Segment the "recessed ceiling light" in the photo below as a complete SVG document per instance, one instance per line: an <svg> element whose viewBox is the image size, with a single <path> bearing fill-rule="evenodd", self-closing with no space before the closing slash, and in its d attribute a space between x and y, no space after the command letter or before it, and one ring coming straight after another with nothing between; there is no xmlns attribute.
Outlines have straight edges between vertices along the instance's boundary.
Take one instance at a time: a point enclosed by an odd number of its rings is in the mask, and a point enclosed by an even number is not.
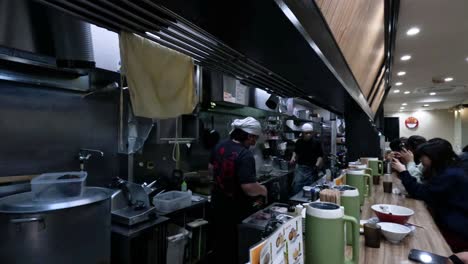
<svg viewBox="0 0 468 264"><path fill-rule="evenodd" d="M427 104L424 104L423 107L429 107L431 105Z"/></svg>
<svg viewBox="0 0 468 264"><path fill-rule="evenodd" d="M402 103L403 106L406 106L408 104L406 103Z"/></svg>
<svg viewBox="0 0 468 264"><path fill-rule="evenodd" d="M400 93L400 90L394 90L394 93Z"/></svg>
<svg viewBox="0 0 468 264"><path fill-rule="evenodd" d="M405 55L401 57L402 62L403 61L406 61L411 59L411 55Z"/></svg>
<svg viewBox="0 0 468 264"><path fill-rule="evenodd" d="M395 83L396 86L400 86L404 83L400 82Z"/></svg>
<svg viewBox="0 0 468 264"><path fill-rule="evenodd" d="M409 29L406 33L407 35L412 36L418 34L420 31L420 29L416 27L413 27Z"/></svg>
<svg viewBox="0 0 468 264"><path fill-rule="evenodd" d="M467 57L465 59L468 63L468 57Z"/></svg>
<svg viewBox="0 0 468 264"><path fill-rule="evenodd" d="M405 91L404 94L410 94L412 92L408 91Z"/></svg>
<svg viewBox="0 0 468 264"><path fill-rule="evenodd" d="M405 107L400 107L401 110L405 109Z"/></svg>
<svg viewBox="0 0 468 264"><path fill-rule="evenodd" d="M405 71L401 71L397 73L398 76L402 76L406 75L406 72Z"/></svg>
<svg viewBox="0 0 468 264"><path fill-rule="evenodd" d="M443 80L446 82L454 81L452 80L455 78L452 77L447 77Z"/></svg>
<svg viewBox="0 0 468 264"><path fill-rule="evenodd" d="M436 95L436 92L431 92L430 95L432 96Z"/></svg>

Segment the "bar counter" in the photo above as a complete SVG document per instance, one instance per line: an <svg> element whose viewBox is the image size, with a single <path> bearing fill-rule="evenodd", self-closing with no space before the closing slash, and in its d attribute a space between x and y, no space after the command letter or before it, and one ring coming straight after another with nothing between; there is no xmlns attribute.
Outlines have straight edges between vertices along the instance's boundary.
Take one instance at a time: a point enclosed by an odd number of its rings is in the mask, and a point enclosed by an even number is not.
<svg viewBox="0 0 468 264"><path fill-rule="evenodd" d="M416 225L421 226L424 228L417 227L413 234L409 235L398 244L393 244L389 242L382 236L382 240L379 248L372 248L364 246L364 235L360 235L360 259L359 263L366 264L371 264L380 263L385 264L416 263L408 260L409 251L413 248L431 252L443 256L448 256L452 254L450 247L446 242L435 223L424 202L410 198L395 194L383 193L383 186L381 180L380 185L372 185L372 196L366 199L362 208L361 219L368 219L376 216L370 207L374 204L389 204L398 205L410 208L414 210L415 214L407 222ZM393 183L393 188L402 186L399 180L395 179ZM347 255L350 256L351 252L351 247L347 246Z"/></svg>

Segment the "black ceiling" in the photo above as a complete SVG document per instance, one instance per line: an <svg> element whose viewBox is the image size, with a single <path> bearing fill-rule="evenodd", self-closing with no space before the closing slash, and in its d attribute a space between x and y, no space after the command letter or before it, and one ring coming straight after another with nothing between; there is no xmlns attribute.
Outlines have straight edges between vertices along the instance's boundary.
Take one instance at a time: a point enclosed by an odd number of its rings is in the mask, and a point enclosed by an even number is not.
<svg viewBox="0 0 468 264"><path fill-rule="evenodd" d="M114 31L124 30L131 31L190 55L197 53L207 45L209 54L205 56L194 56L201 64L211 68L230 73L249 84L275 92L280 95L303 97L320 106L340 114L344 112L347 99L355 99L368 115L372 116L359 88L356 84L354 78L316 5L313 1L301 3L309 8L315 20L307 20L308 25L300 25L319 39L326 40L320 43L322 53L318 55L313 48L310 39L306 40L304 33L299 31L298 24L294 25L279 6L282 3L292 1L272 0L245 0L233 1L199 0L152 0L132 1L82 0L70 1L48 0L36 0ZM179 30L181 25L187 26L201 38L187 46L179 39L184 39L189 42L191 38L176 36L176 41L172 30ZM151 32L158 37L148 36L145 32ZM304 12L302 18L306 17L310 13ZM338 60L340 70L335 67ZM296 9L301 5L297 4Z"/></svg>
<svg viewBox="0 0 468 264"><path fill-rule="evenodd" d="M339 113L344 113L345 97L350 96L299 32L284 14L275 2L270 0L262 0L250 1L246 0L234 1L197 0L193 1L173 0L158 0L157 2L194 23L215 36L228 45L282 76L306 92L307 96L312 96L311 101L318 105Z"/></svg>

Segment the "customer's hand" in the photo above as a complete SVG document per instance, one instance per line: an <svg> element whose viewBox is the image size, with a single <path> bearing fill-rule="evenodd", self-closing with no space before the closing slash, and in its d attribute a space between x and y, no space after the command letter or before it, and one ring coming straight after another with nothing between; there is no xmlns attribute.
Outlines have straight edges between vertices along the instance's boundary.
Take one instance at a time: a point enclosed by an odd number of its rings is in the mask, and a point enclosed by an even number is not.
<svg viewBox="0 0 468 264"><path fill-rule="evenodd" d="M464 264L468 264L468 252L461 252L456 254L455 254ZM452 264L454 263L450 260L448 260L447 264Z"/></svg>
<svg viewBox="0 0 468 264"><path fill-rule="evenodd" d="M462 260L464 264L468 264L468 252L461 252L454 255L457 255L460 259L461 260Z"/></svg>
<svg viewBox="0 0 468 264"><path fill-rule="evenodd" d="M407 164L411 162L414 162L414 154L410 151L406 149L403 149L400 153L400 160L405 164Z"/></svg>
<svg viewBox="0 0 468 264"><path fill-rule="evenodd" d="M392 169L393 169L399 173L400 173L406 170L405 164L404 166L398 159L394 158L391 164Z"/></svg>

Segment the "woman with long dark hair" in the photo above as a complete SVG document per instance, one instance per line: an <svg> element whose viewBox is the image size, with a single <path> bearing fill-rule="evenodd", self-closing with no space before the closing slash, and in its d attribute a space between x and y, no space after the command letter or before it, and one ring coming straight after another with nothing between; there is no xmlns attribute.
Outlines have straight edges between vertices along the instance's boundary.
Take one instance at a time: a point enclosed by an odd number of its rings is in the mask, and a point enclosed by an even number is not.
<svg viewBox="0 0 468 264"><path fill-rule="evenodd" d="M424 175L426 183L422 184L417 182L415 178L410 175L403 164L396 159L392 163L392 168L399 172L399 176L403 184L408 192L413 198L425 201L432 211L435 220L454 252L464 251L468 250L468 177L464 174L464 170L460 166L460 160L447 140L438 138L421 145L417 150L420 156L420 160L424 167Z"/></svg>
<svg viewBox="0 0 468 264"><path fill-rule="evenodd" d="M468 176L468 145L466 145L463 149L461 155L460 153L460 158L462 163L462 167L464 168L466 176L467 174Z"/></svg>

